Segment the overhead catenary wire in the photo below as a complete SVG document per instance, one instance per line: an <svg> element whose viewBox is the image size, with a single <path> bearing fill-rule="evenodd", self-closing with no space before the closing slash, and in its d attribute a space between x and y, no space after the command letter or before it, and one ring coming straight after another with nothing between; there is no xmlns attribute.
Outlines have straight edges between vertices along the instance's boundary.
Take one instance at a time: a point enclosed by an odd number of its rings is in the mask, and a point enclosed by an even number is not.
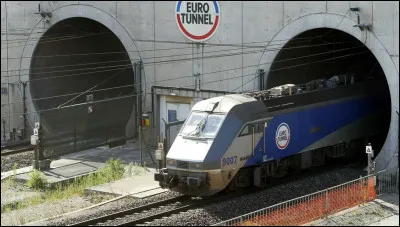
<svg viewBox="0 0 400 227"><path fill-rule="evenodd" d="M331 29L329 32L323 35L311 37L295 38L284 40L271 40L259 41L262 42L270 42L275 41L273 42L282 41L294 40L301 39L313 39L318 37L322 37L328 34L329 33L335 29ZM193 44L193 42L182 42L158 40L136 40L134 41L141 42L159 42L166 43L164 42L171 43L176 43L189 45L187 44ZM7 31L10 30L27 30L32 31L36 29L40 29L41 30L43 28L38 28L34 27L36 28L22 28L6 29ZM49 36L44 36L42 37L37 38L33 38L26 40L24 40L26 39L20 40L25 42L27 41L31 41L35 39L39 40L41 39L43 40ZM85 33L90 36L94 35L107 34L114 34L111 32L107 32L105 33ZM349 11L348 9L345 14L341 19L337 26L334 28L337 28L341 23ZM208 45L223 45L221 46L230 45L230 46L233 44L220 44L208 43ZM240 43L235 45L240 46L243 48L243 43ZM63 25L61 26L73 27L68 24L67 25ZM84 37L88 35L81 36L75 37L76 38ZM16 41L14 40L10 40L10 42ZM68 36L66 37L70 38L72 37ZM59 41L63 41L61 40L56 40ZM1 30L4 31L4 29ZM21 58L16 58L19 59Z"/></svg>
<svg viewBox="0 0 400 227"><path fill-rule="evenodd" d="M41 29L40 30L44 28L36 27L38 28L13 28L1 29L2 33L4 31L21 31L30 30L28 31L33 30L37 30Z"/></svg>
<svg viewBox="0 0 400 227"><path fill-rule="evenodd" d="M73 54L53 55L42 56L28 57L21 57L24 58L46 58L63 57L82 56L102 55L122 54L127 54L127 52L100 52L98 53L89 53ZM186 55L192 55L192 53L189 53L185 54L180 54L170 55L160 56L148 58L143 58L140 60L144 60L156 58L171 57L181 56ZM205 52L206 53L220 52L229 51L239 50L239 48L234 48L236 49L229 49L217 50ZM8 58L11 59L21 59L19 58ZM133 60L139 60L141 59L130 59ZM94 64L98 62L96 62L91 63ZM63 67L61 66L55 66L58 67ZM27 69L21 69L24 70L29 70ZM17 71L19 70L14 70Z"/></svg>
<svg viewBox="0 0 400 227"><path fill-rule="evenodd" d="M238 55L245 54L251 54L255 53L272 51L276 51L284 49L286 50L291 49L295 49L313 47L321 45L331 45L334 43L329 43L331 44L319 44L303 46L280 48L262 50L258 50L243 52L239 51L235 53L231 53L220 55L208 55L200 57L183 58L170 60L158 61L146 62L142 63L145 65L154 64L163 64L171 62L193 60L206 58L225 57ZM95 69L93 68L85 68L81 69L73 69L57 71L45 72L36 72L38 73L36 74L50 73L60 72L67 71L77 71L91 69ZM192 55L191 53L189 54L168 55L166 56L158 56L155 58L176 57L187 55ZM25 74L10 75L2 76L3 77L24 76L31 75L36 73L27 73ZM207 53L211 53L227 51L234 51L232 50L223 50L219 51L214 51L204 52ZM114 65L112 66L105 66L102 67L100 66L94 68L104 68L111 67L109 68L118 67ZM124 60L119 60L121 61L125 61L140 60L140 59L129 59ZM152 57L148 58L142 58L142 60L144 60L155 59ZM88 63L91 64L96 64L96 62L92 62L94 63ZM337 42L340 43L348 43L346 42ZM237 50L241 50L239 47ZM69 56L67 55L61 55L64 56ZM76 64L79 65L83 65L81 64ZM56 67L60 67L62 66L58 66ZM74 65L69 65L72 66Z"/></svg>
<svg viewBox="0 0 400 227"><path fill-rule="evenodd" d="M58 38L69 37L72 35L44 35L40 37L31 38L27 39L17 39L9 40L9 42L18 41L24 42L26 41L33 40L31 41L49 38ZM164 40L147 40L144 39L140 40L133 40L135 41L148 42L146 41L153 42L172 42L180 44L186 44L190 45L196 43L191 41L187 42L172 41ZM90 32L85 32L73 34L76 35L80 35L78 36L85 35L97 35L112 34L116 35L111 31L109 32L96 33ZM38 27L39 28L21 30L23 31L28 30L26 31L42 30L40 31L45 30L45 29ZM299 39L303 39L314 38L316 37L305 37L303 38L296 38L293 40ZM8 31L12 30L14 31L18 31L20 30L11 29L6 30ZM263 42L267 42L268 40L267 41L263 40L264 41L259 41L260 43ZM7 31L4 29L2 29L2 32ZM283 40L273 40L276 41L285 41ZM237 45L240 43L233 43ZM26 32L22 33L20 34L25 34ZM255 43L253 42L247 42L250 43ZM215 44L215 43L209 43L211 44ZM228 44L226 45L230 45L232 44ZM220 45L218 44L216 44L216 45ZM70 27L72 26L67 26Z"/></svg>
<svg viewBox="0 0 400 227"><path fill-rule="evenodd" d="M41 32L37 31L39 32L25 33L17 33L13 32L3 33L2 31L1 35L6 35L6 34L10 36L29 36L33 34L37 34L44 33L46 32Z"/></svg>
<svg viewBox="0 0 400 227"><path fill-rule="evenodd" d="M157 49L152 50L134 51L127 51L107 52L100 52L88 53L68 54L53 55L37 56L27 56L8 58L9 60L15 59L19 60L22 58L29 58L33 59L38 58L46 58L63 57L82 56L102 55L124 54L126 54L129 52L138 52L151 51L168 50L187 49L192 49L192 47L186 47L184 48L177 48ZM220 52L225 51L236 50L240 48L236 48L234 49L226 49L211 51L207 51L210 52ZM166 56L159 56L153 58L168 57L168 55ZM270 46L282 45L284 44L274 44ZM254 47L254 49L261 49L261 47ZM181 55L190 55L188 54L178 54ZM2 58L2 60L6 60L7 58ZM247 49L251 49L250 47Z"/></svg>
<svg viewBox="0 0 400 227"><path fill-rule="evenodd" d="M100 35L105 34L112 34L112 32L106 32L104 33L92 33L82 34L66 35L62 35L58 36L56 35L52 36L48 35L35 38L17 39L12 39L7 41L5 40L1 40L1 42L11 44L29 42L35 42L40 40L41 42L46 41L51 41L58 40L56 41L68 40L71 38L82 38L87 37Z"/></svg>
<svg viewBox="0 0 400 227"><path fill-rule="evenodd" d="M109 70L105 70L88 72L75 74L63 75L55 77L50 77L34 79L28 80L24 82L27 82L50 79L67 77L71 76L82 75L91 74L101 72L111 71L128 68L132 67L131 63L126 65L121 65L126 67L121 68L117 68ZM320 53L302 56L293 58L285 59L274 61L275 62L281 62L299 59L316 56L332 53L342 51L354 49L362 47L363 46L355 46L357 47L346 48ZM251 65L242 67L238 67L224 70L220 70L212 72L203 73L203 75L212 74L228 71L236 70L244 68L255 67L261 65L271 64L273 62L269 62L267 63L259 64L255 65ZM193 76L189 76L187 77L191 77ZM19 83L15 83L13 84L17 84Z"/></svg>
<svg viewBox="0 0 400 227"><path fill-rule="evenodd" d="M261 75L256 75L254 78L248 81L244 84L243 84L237 88L232 91L235 91L240 88L244 86L254 80L258 78ZM370 51L364 51L362 52L357 53L353 54L350 54L342 56L335 57L332 59L336 59L340 58L354 55L363 53L367 53ZM302 64L294 66L285 67L285 69L289 69L290 68L306 65L310 63L305 63L303 64ZM320 60L313 63L315 63L322 62L328 60L332 60L330 59L323 59L325 60ZM273 69L271 70L265 71L267 72L278 71L274 69ZM253 74L254 76L254 73Z"/></svg>
<svg viewBox="0 0 400 227"><path fill-rule="evenodd" d="M14 32L18 35L20 34L24 34L28 33L29 34L32 32L43 32L43 34L45 29L42 27L37 27L35 28L13 28L1 29L1 34L10 33L10 32Z"/></svg>
<svg viewBox="0 0 400 227"><path fill-rule="evenodd" d="M107 78L106 79L87 90L83 92L82 92L76 96L60 105L57 107L59 108L65 105L81 96L86 93L91 91L95 88L115 77L121 73L125 70L127 69L124 69Z"/></svg>
<svg viewBox="0 0 400 227"><path fill-rule="evenodd" d="M1 29L1 31L17 30L30 30L28 31L33 30L41 30L44 28L42 27L36 27L32 28L31 26L31 28L23 27L17 27L13 28ZM64 27L69 27L72 25L66 24L61 24L57 26Z"/></svg>
<svg viewBox="0 0 400 227"><path fill-rule="evenodd" d="M321 53L310 55L286 59L279 60L279 62L294 60L302 58L310 57L324 54L328 54L329 52L325 53ZM211 74L219 73L221 72L235 70L240 69L240 66L239 68L235 68L223 70L220 70L211 72L203 73L204 75ZM165 80L161 80L155 81L155 83L159 82L175 80L192 77L191 76L188 76L184 77L170 78ZM53 98L79 94L82 92L77 92L79 93L74 93L63 95L58 95ZM250 65L243 68L256 67L260 65L258 65ZM37 99L34 100L41 100L45 99L52 98L51 96L50 97L46 97ZM114 88L108 88L106 89L101 89L98 91L103 90L109 90ZM273 62L269 62L267 63L263 63L266 64L270 64ZM128 86L119 86L122 88ZM124 68L119 68L122 69L127 69L128 67ZM150 84L154 82L149 82L151 83L147 83L145 84ZM19 103L23 103L23 101L21 102L16 102ZM16 104L14 103L10 103L10 105L12 104ZM348 49L353 49L351 48L345 48ZM2 106L7 105L9 104L5 104ZM341 51L343 50L339 50L337 51ZM95 92L96 90L92 91ZM133 86L135 85L130 85Z"/></svg>
<svg viewBox="0 0 400 227"><path fill-rule="evenodd" d="M64 35L44 35L40 37L30 38L17 39L5 40L1 40L1 42L6 43L17 43L22 42L45 41L52 40L63 41L63 38L68 38L65 40L68 40L73 37L76 38L83 38L87 36L99 35L110 34L115 34L111 32L104 32L102 33L86 33L82 34ZM243 44L263 43L267 41L262 40L264 41L258 41L246 42ZM289 39L287 40L273 40L273 42L286 41L290 40ZM309 37L307 38L301 38L301 40L306 39L311 39L316 37ZM190 42L189 43L185 43L185 44L189 45L195 44ZM229 44L232 45L238 45L238 43L232 43L234 44ZM295 40L292 41L296 41L296 38ZM208 43L203 43L206 44Z"/></svg>
<svg viewBox="0 0 400 227"><path fill-rule="evenodd" d="M149 51L166 50L185 49L189 49L193 47L176 47L174 48L155 49L145 50L137 50L125 51L128 52L138 52ZM7 42L10 42L16 41L27 42L41 40L47 40L47 37L50 37L48 36L43 36L39 38L20 39L14 39ZM63 37L67 37L69 38L74 36L68 35L65 36L58 36L58 38ZM248 44L253 43L262 43L265 41L260 41L256 42L248 42ZM86 33L92 35L99 34L97 33ZM107 33L102 33L105 34L114 34L111 32ZM85 37L81 35L82 36L76 37L78 38ZM5 40L2 40L2 42L6 42ZM51 36L54 39L55 36ZM189 44L194 44L192 43L186 43ZM57 41L61 41L63 40L59 40ZM25 45L20 45L23 46Z"/></svg>
<svg viewBox="0 0 400 227"><path fill-rule="evenodd" d="M111 71L109 70L106 70L102 71L98 71L92 72L90 73L95 73L107 71ZM54 77L50 78L47 79L53 79ZM337 50L340 51L342 50ZM323 54L325 53L320 53ZM119 69L114 69L117 70ZM83 73L86 74L88 73ZM40 78L43 79L45 78ZM318 54L317 53L317 55L318 55ZM129 66L130 68L130 65ZM251 66L250 65L250 67L251 67ZM225 71L226 71L226 70L225 69ZM75 73L75 75L76 75L76 74Z"/></svg>
<svg viewBox="0 0 400 227"><path fill-rule="evenodd" d="M159 41L151 40L151 42L162 42L164 41ZM310 39L308 38L298 38L300 39L304 39L302 40L306 39ZM276 41L285 41L283 40L273 40ZM183 44L193 44L191 43L186 43L186 42ZM311 37L311 39L315 38L315 36L313 37ZM114 66L109 66L112 67L116 67ZM293 40L295 39L291 39L289 40ZM266 42L268 41L264 41L262 42ZM178 42L174 42L172 43L176 43ZM166 56L161 56L164 57ZM86 69L81 69L84 70ZM138 41L140 41L139 39ZM268 46L270 46L269 44ZM60 67L62 67L61 65Z"/></svg>
<svg viewBox="0 0 400 227"><path fill-rule="evenodd" d="M299 38L295 38L284 40L269 40L261 41L258 43L265 42L272 42L293 40L300 39L312 39L325 36L337 28L341 23L348 13L349 11L348 9L345 14L343 16L338 24L332 29L328 32L324 34L319 36L309 37ZM164 42L179 44L184 44L188 45L189 44L193 44L193 42L188 43L188 42L165 41L155 40L136 40L134 41L141 42L157 42L166 43ZM68 36L67 40L71 38L82 38L88 36L98 35L103 34L115 34L111 32L106 32L104 33L85 33L89 35L83 35L76 37L72 37ZM32 38L25 40L26 39L16 40L11 40L7 42L10 42L17 41L26 42L38 40L44 40L49 36L45 36L37 38ZM206 43L209 45L229 45L231 46L232 44L222 44ZM32 31L36 29L43 29L41 28L31 28L33 29L25 28L21 29L24 30L28 30ZM233 44L238 46L245 44L243 43ZM62 26L72 27L71 26L67 24ZM17 29L19 28L15 28L11 30L19 30ZM59 39L61 40L55 40L57 41L61 41L64 39ZM12 29L9 29L6 31L10 30ZM64 36L60 36L58 37L62 37ZM22 45L20 46L24 46L26 45Z"/></svg>
<svg viewBox="0 0 400 227"><path fill-rule="evenodd" d="M140 39L132 39L132 41L139 42L147 42L164 43L175 44L188 45L192 45L196 43L194 42L186 42L178 41L160 40ZM62 39L47 41L48 42L54 42L68 40L73 39L90 37L91 36L102 35L103 33L93 33L89 35L82 35L77 37L73 37ZM312 39L316 37L305 37L303 38L295 38L283 40L276 40L253 42L248 42L251 43L256 43L275 42L284 41L302 39ZM241 43L226 44L216 43L207 43L208 46L235 46L240 47ZM30 44L26 43L22 45L19 45L11 46L12 48L17 47L21 47L29 45L36 45L36 43L32 43ZM105 34L110 34L110 32L106 32L108 33L104 33ZM44 41L40 43L46 43L46 41ZM34 38L32 38L32 41L35 41ZM29 42L29 39L26 41L25 42ZM40 41L40 37L39 39L36 41Z"/></svg>
<svg viewBox="0 0 400 227"><path fill-rule="evenodd" d="M168 62L168 61L162 62L157 62L153 61L154 64L163 64ZM214 57L223 57L221 56L211 56ZM235 54L230 54L230 56L232 56ZM187 60L185 59L178 59L181 60ZM243 44L241 49L243 50ZM303 38L303 40L306 39L308 38ZM174 62L172 61L174 60L170 61L169 62ZM161 57L165 57L167 56L163 56ZM18 75L19 77L22 75ZM270 46L272 46L271 44ZM248 54L247 52L246 54ZM203 61L203 58L202 59Z"/></svg>
<svg viewBox="0 0 400 227"><path fill-rule="evenodd" d="M353 49L358 48L363 46L358 46L360 47L354 47L341 49L333 51L329 51L327 52L308 55L297 57L279 60L275 60L274 62L280 62L290 61L300 59L317 56L330 53L335 52ZM229 71L238 70L244 68L257 67L261 65L272 64L273 62L269 62L258 65L252 65L241 67L232 68L223 70L212 71L210 72L202 73L202 75L207 75L219 73ZM80 94L82 92L75 92L77 93L72 93L54 96L31 99L33 101L43 100L45 99L56 98ZM194 77L192 76L179 76L181 77L170 78L162 80L157 80L154 82L145 83L144 85L148 85L149 84L162 82L176 80ZM126 85L108 88L103 89L93 90L93 92L100 91L110 90L115 89L130 87L138 85L139 84L133 84L129 85ZM9 103L11 104L24 103L22 102L15 102L13 103ZM119 68L122 70L127 69L130 67L125 67L127 68ZM5 105L9 105L7 104L2 104Z"/></svg>
<svg viewBox="0 0 400 227"><path fill-rule="evenodd" d="M313 62L296 65L292 66L286 67L270 70L271 71L285 70L286 69L297 67L309 64L312 64L324 61L333 60L339 58L341 58L355 55L359 54L368 53L368 51L362 51L364 52L360 52L346 55L327 59L322 60ZM3 117L21 116L21 114L36 114L40 112L42 112L59 109L65 108L69 107L67 106L68 107L55 108L51 108L43 110L34 111L34 112L19 113L14 115L4 116ZM211 81L201 83L202 85L212 83L239 78L243 77L240 75L239 76L222 79ZM118 99L118 97L114 98L110 98L106 100L101 100L97 102L103 102ZM121 96L122 98L133 97L137 96L136 94L134 95ZM187 85L189 86L178 87L181 88L189 88L194 86L196 85ZM245 77L252 76L255 74L253 73L242 76ZM150 94L154 94L152 93L145 93L141 94L138 95ZM84 105L87 103L82 103L80 104L76 104L79 105ZM233 91L233 92L238 89L241 87L237 88ZM251 79L254 80L255 78Z"/></svg>
<svg viewBox="0 0 400 227"><path fill-rule="evenodd" d="M12 75L2 76L4 77L23 76L37 74L57 73L61 72L76 71L105 68L112 68L120 66L126 66L124 65L110 65L108 66L99 66L92 68L85 68L71 69L56 71L35 72L31 72L28 74L22 74ZM185 55L192 55L191 53L189 54L168 55L166 56L158 56L155 58L173 57L177 57ZM105 63L118 62L123 62L135 60L140 60L138 59L128 59L124 60L108 61ZM234 49L217 51L213 51L205 52L206 53L213 53L217 52L228 51L241 50L239 47L238 49ZM84 64L86 63L71 65L68 66L83 65L94 64L98 64L101 62L92 62L94 63L90 63ZM261 51L260 49L259 51L243 52L246 54L256 53ZM150 58L142 58L142 60L154 59L152 58L154 57ZM274 49L269 49L271 50L266 50L269 51L277 51ZM238 52L234 54L242 54L242 52ZM304 46L302 46L298 48L304 48ZM56 66L58 68L63 66ZM38 69L36 68L32 68L31 70L34 69ZM290 48L286 48L287 49L292 49ZM209 57L210 56L205 56L205 57ZM182 60L186 60L184 59L179 59ZM281 49L285 49L285 48L281 48ZM211 57L214 55L210 55ZM203 55L202 60L204 57L204 56ZM158 62L154 62L152 63L156 63ZM3 71L1 72L5 72L7 71ZM67 64L66 66L63 67L67 67ZM232 54L234 53L229 53ZM17 71L19 70L14 70Z"/></svg>
<svg viewBox="0 0 400 227"><path fill-rule="evenodd" d="M89 53L68 54L55 55L39 56L25 56L9 58L0 58L3 60L10 59L8 60L15 59L19 60L22 58L44 58L63 57L80 56L91 55L95 55L116 54L125 54L131 52L146 52L159 51L170 50L187 49L191 49L194 47L190 46L192 47L187 47L179 48L181 47L169 48L156 49L138 50L118 51L109 52ZM260 48L264 48L267 46L263 45L255 45L251 46L249 46L243 47L246 49L253 48L257 49ZM269 44L268 46L284 45L286 43L280 43L278 44ZM262 42L249 42L252 43L264 43ZM225 51L223 50L218 50L221 51ZM301 41L304 42L306 41Z"/></svg>
<svg viewBox="0 0 400 227"><path fill-rule="evenodd" d="M45 41L41 41L39 44L51 43L61 41L69 40L73 39L84 38L93 36L97 36L101 34L92 34L90 35L85 35L73 37L58 39L46 41L45 39ZM31 44L27 44L27 43L23 45L17 45L9 46L8 48L20 47L32 45L38 45L35 43ZM25 41L28 42L29 42L29 40ZM6 48L2 48L0 49L4 49Z"/></svg>

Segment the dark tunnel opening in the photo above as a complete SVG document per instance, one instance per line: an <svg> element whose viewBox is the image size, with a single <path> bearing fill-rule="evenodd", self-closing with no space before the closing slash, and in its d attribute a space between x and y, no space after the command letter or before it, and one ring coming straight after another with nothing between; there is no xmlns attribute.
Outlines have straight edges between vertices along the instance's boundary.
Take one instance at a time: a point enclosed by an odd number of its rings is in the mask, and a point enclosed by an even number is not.
<svg viewBox="0 0 400 227"><path fill-rule="evenodd" d="M91 19L77 17L64 20L51 27L40 39L34 51L31 62L30 77L30 90L36 111L40 111L40 121L43 126L44 132L53 137L62 137L68 141L73 139L79 142L93 140L90 145L95 146L116 137L125 136L125 128L131 116L134 103L134 74L129 56L119 38L103 25ZM76 143L74 150L81 150L76 148Z"/></svg>
<svg viewBox="0 0 400 227"><path fill-rule="evenodd" d="M326 80L339 75L353 76L355 81L361 81L367 78L373 77L381 79L385 81L385 87L376 89L382 89L382 94L389 104L385 108L383 117L378 122L374 122L381 128L381 134L374 136L369 136L365 141L361 141L358 149L362 149L365 156L365 146L367 142L371 143L375 152L375 158L383 146L389 131L391 110L389 89L385 75L379 63L371 51L361 42L352 36L344 32L335 29L325 28L319 28L306 31L298 35L288 42L279 52L275 58L270 70L266 84L267 89L285 84L304 84L310 81L321 79ZM290 67L298 65L298 67ZM278 70L284 68L286 70Z"/></svg>

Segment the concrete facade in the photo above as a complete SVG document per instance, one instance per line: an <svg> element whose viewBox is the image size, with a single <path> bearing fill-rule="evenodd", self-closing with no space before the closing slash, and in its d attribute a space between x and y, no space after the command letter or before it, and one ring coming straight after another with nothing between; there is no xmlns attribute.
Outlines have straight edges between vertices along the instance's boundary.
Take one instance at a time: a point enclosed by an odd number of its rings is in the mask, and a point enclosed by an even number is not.
<svg viewBox="0 0 400 227"><path fill-rule="evenodd" d="M32 55L39 39L46 30L58 22L71 17L83 17L95 20L108 28L120 39L133 63L140 59L144 62L144 81L147 85L142 88L146 94L143 108L145 112L151 110L151 85L194 88L194 74L200 73L201 89L228 91L257 90L259 81L255 79L257 69L264 69L267 73L278 52L277 43L283 45L300 33L315 28L334 28L348 33L365 44L375 56L385 73L389 86L392 105L392 117L388 136L379 158L378 168L383 168L397 164L397 160L393 159L393 155L398 149L398 126L399 92L399 2L391 2L353 1L349 2L313 1L288 2L278 1L269 1L251 2L247 1L229 2L219 2L221 13L220 24L215 34L202 45L194 44L182 35L175 20L175 11L176 1L157 2L153 1L133 2L125 1L121 2L113 1L103 2L91 1L34 1L30 2L14 1L1 1L1 66L2 100L1 115L5 121L6 139L10 130L21 127L22 100L21 81L29 81L29 71ZM370 31L363 31L353 26L357 24L357 15L353 12L349 12L349 7L360 7L360 24L372 24ZM37 119L32 102L27 102L28 125L32 126ZM48 22L43 23L43 18L37 13L39 2L42 10L53 12ZM265 45L264 51L255 51L247 45ZM237 44L238 46L217 46L212 44ZM165 63L159 61L181 59L182 60ZM218 57L206 57L210 55L225 55ZM4 133L2 124L1 140ZM27 101L31 98L27 91ZM173 41L174 43L157 41Z"/></svg>

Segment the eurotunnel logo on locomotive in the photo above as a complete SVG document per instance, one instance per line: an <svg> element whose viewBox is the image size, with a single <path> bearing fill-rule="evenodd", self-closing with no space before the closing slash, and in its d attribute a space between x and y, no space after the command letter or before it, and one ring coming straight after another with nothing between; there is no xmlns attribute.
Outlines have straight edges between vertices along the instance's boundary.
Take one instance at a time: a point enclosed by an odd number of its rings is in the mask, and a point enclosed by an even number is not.
<svg viewBox="0 0 400 227"><path fill-rule="evenodd" d="M176 11L175 9L177 23L180 30L186 37L193 41L197 42L201 42L206 40L210 38L216 31L220 22L220 10L219 5L217 1L178 1L176 5Z"/></svg>
<svg viewBox="0 0 400 227"><path fill-rule="evenodd" d="M277 129L275 139L276 137L276 144L279 149L285 149L288 145L290 141L290 130L289 126L285 123L281 123L278 127Z"/></svg>

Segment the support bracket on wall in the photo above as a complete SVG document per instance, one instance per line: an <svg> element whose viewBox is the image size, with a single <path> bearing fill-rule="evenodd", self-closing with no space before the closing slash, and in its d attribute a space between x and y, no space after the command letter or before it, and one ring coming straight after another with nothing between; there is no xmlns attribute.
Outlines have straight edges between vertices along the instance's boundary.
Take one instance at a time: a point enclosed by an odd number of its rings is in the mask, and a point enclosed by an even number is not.
<svg viewBox="0 0 400 227"><path fill-rule="evenodd" d="M364 29L370 30L372 26L371 24L360 24L360 16L359 11L360 13L360 7L354 7L350 8L350 11L355 12L356 12L357 16L357 25L352 26L355 27L361 28L359 29L362 31L366 30Z"/></svg>
<svg viewBox="0 0 400 227"><path fill-rule="evenodd" d="M38 12L33 14L40 14L43 18L45 22L49 23L51 18L52 18L52 14L51 12L42 10L41 7L40 2L38 5Z"/></svg>
<svg viewBox="0 0 400 227"><path fill-rule="evenodd" d="M201 88L200 73L196 73L195 75L194 73L195 81L195 89L196 91L200 91L201 89Z"/></svg>

